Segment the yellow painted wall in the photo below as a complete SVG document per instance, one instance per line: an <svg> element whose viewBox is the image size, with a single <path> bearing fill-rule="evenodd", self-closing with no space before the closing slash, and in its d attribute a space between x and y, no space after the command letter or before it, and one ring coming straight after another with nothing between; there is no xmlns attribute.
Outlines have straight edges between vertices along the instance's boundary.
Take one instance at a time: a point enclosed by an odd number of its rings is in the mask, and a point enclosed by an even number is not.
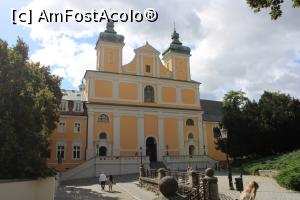
<svg viewBox="0 0 300 200"><path fill-rule="evenodd" d="M205 123L205 127L207 136L208 154L209 156L217 160L224 160L226 159L226 155L220 151L219 151L215 149L216 145L214 143L213 128L219 125L218 124L217 122L203 122Z"/></svg>
<svg viewBox="0 0 300 200"><path fill-rule="evenodd" d="M198 119L196 118L184 118L184 139L185 141L188 140L188 135L189 133L193 133L194 139L194 141L198 141L199 137ZM192 119L194 122L194 126L187 126L186 124L186 120L188 119Z"/></svg>
<svg viewBox="0 0 300 200"><path fill-rule="evenodd" d="M137 118L134 116L121 116L120 119L120 148L123 149L136 149L137 147L137 140L138 136L137 131Z"/></svg>
<svg viewBox="0 0 300 200"><path fill-rule="evenodd" d="M105 71L114 72L118 72L119 60L120 57L119 52L119 48L107 47L105 48L104 49L104 69Z"/></svg>
<svg viewBox="0 0 300 200"><path fill-rule="evenodd" d="M195 93L194 89L182 89L181 92L181 98L183 103L186 104L195 104Z"/></svg>
<svg viewBox="0 0 300 200"><path fill-rule="evenodd" d="M187 59L185 58L175 58L175 62L176 74L176 79L181 80L187 80Z"/></svg>
<svg viewBox="0 0 300 200"><path fill-rule="evenodd" d="M143 56L143 62L144 66L140 66L144 68L143 70L144 72L144 76L153 76L153 68L154 64L153 61L153 57L151 56ZM146 72L146 66L149 65L151 70L149 71L151 72Z"/></svg>
<svg viewBox="0 0 300 200"><path fill-rule="evenodd" d="M122 99L136 100L137 98L137 84L133 83L124 82L120 82L119 87L119 97Z"/></svg>
<svg viewBox="0 0 300 200"><path fill-rule="evenodd" d="M156 136L154 137L158 138L158 119L157 115L145 115L144 118L144 137L147 138L149 136Z"/></svg>
<svg viewBox="0 0 300 200"><path fill-rule="evenodd" d="M162 100L165 102L172 102L172 103L176 102L176 88L174 87L163 87L161 88L161 92Z"/></svg>
<svg viewBox="0 0 300 200"><path fill-rule="evenodd" d="M98 97L104 97L108 98L112 97L112 81L104 80L95 80L95 96Z"/></svg>
<svg viewBox="0 0 300 200"><path fill-rule="evenodd" d="M177 123L177 119L175 118L164 118L164 137L165 145L168 145L169 149L178 149L178 140Z"/></svg>
<svg viewBox="0 0 300 200"><path fill-rule="evenodd" d="M50 144L49 148L51 152L50 159L47 160L48 165L56 168L63 171L67 168L71 168L81 163L85 160L86 139L87 133L87 118L85 117L80 117L69 116L65 117L61 117L60 120L65 122L66 124L64 133L60 133L57 129L54 130L49 139L50 143ZM56 157L56 142L57 142L60 141L65 142L65 159L64 159L62 164L58 165ZM81 146L80 145L81 156L79 160L74 160L72 159L73 147L73 142L80 142ZM80 133L74 133L74 123L76 122L80 122Z"/></svg>
<svg viewBox="0 0 300 200"><path fill-rule="evenodd" d="M106 132L107 136L107 138L109 141L113 141L113 114L111 113L95 112L94 115L94 130L93 141L95 145L95 142L99 140L99 134L102 132ZM109 119L109 123L98 122L98 118L101 114L105 114L108 115Z"/></svg>

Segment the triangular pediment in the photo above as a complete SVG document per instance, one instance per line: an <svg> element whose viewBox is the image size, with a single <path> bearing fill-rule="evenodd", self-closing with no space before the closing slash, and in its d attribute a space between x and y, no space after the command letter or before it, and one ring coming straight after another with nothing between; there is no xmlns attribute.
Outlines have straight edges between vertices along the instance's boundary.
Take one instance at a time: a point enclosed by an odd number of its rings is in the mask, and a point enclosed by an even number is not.
<svg viewBox="0 0 300 200"><path fill-rule="evenodd" d="M161 53L157 50L151 45L147 42L146 43L146 44L142 46L135 49L134 52L145 52L159 54Z"/></svg>

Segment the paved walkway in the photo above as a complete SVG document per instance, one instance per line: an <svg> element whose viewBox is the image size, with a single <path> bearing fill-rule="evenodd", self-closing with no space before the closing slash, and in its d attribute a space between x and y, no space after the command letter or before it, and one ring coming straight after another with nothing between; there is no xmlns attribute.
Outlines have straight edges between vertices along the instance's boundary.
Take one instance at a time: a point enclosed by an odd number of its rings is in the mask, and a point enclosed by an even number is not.
<svg viewBox="0 0 300 200"><path fill-rule="evenodd" d="M256 176L252 176L244 175L243 178L244 187L251 181L253 180L259 183L259 188L257 192L257 195L255 200L300 200L300 193L298 192L287 190L286 189L279 186L274 179L266 177ZM227 173L225 172L217 172L216 175L218 178L219 192L227 195L233 198L234 199L238 199L240 194L238 191L233 191L229 190ZM239 177L239 174L233 174L233 184L234 182L234 178ZM235 183L234 186L235 188Z"/></svg>
<svg viewBox="0 0 300 200"><path fill-rule="evenodd" d="M116 185L113 185L113 192L108 192L108 185L103 192L96 178L75 180L61 184L58 188L55 195L55 200L97 200L101 199L106 200L152 200L156 197L154 193L145 190L137 187L137 175L131 175L118 178Z"/></svg>
<svg viewBox="0 0 300 200"><path fill-rule="evenodd" d="M152 200L157 196L153 193L145 190L138 187L138 179L137 175L128 175L117 178L117 184L113 186L113 192L108 192L108 186L103 192L101 189L96 178L88 179L84 179L73 181L67 182L59 186L55 196L55 200L97 200L101 199L106 200ZM281 187L276 183L274 179L265 177L255 176L243 176L244 188L247 183L253 180L257 181L259 185L259 188L257 193L256 200L300 200L300 193L298 192L287 190ZM216 176L218 177L219 193L223 194L220 196L222 200L229 200L228 196L234 199L238 199L240 194L238 191L232 191L228 189L228 180L226 172L216 172ZM233 179L240 176L237 174L233 174Z"/></svg>

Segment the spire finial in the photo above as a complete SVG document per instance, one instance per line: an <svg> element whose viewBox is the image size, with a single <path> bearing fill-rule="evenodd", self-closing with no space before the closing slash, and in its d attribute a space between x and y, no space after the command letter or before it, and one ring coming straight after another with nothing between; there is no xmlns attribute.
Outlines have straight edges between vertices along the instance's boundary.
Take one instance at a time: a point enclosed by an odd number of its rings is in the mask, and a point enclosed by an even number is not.
<svg viewBox="0 0 300 200"><path fill-rule="evenodd" d="M106 28L105 32L113 33L117 33L116 32L114 29L114 21L113 20L109 18L107 21Z"/></svg>

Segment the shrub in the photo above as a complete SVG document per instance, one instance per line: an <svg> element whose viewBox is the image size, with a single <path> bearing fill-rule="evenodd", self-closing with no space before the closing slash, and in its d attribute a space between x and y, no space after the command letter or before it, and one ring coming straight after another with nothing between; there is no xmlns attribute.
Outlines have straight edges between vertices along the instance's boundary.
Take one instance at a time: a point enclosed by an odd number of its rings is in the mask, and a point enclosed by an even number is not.
<svg viewBox="0 0 300 200"><path fill-rule="evenodd" d="M287 168L280 171L278 175L275 178L280 185L289 189L300 191L300 166L291 166Z"/></svg>

